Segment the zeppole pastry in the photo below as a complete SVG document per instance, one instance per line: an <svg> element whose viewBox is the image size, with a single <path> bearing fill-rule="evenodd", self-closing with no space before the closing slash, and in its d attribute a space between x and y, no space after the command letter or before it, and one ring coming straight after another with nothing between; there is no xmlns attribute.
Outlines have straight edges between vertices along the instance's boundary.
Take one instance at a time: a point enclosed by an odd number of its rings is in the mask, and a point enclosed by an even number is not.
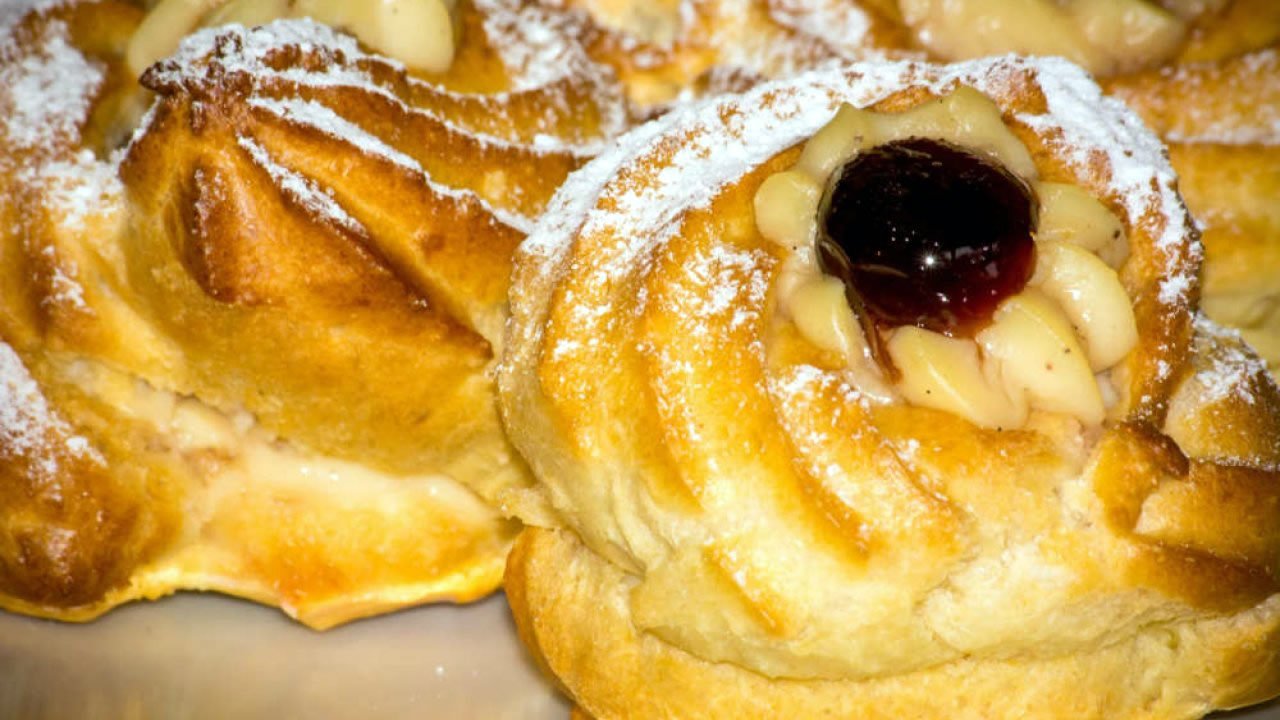
<svg viewBox="0 0 1280 720"><path fill-rule="evenodd" d="M681 110L633 131L567 181L516 256L510 325L497 381L504 423L538 480L510 503L527 525L509 559L505 586L522 639L587 717L1192 718L1280 693L1280 390L1251 349L1197 312L1200 245L1161 145L1132 113L1067 61L1002 58L951 65L869 63L812 73Z"/></svg>
<svg viewBox="0 0 1280 720"><path fill-rule="evenodd" d="M620 90L543 12L503 1L380 3L451 24L445 27L402 26L331 3L206 3L165 0L149 10L129 3L36 0L5 6L0 60L0 555L0 608L67 620L89 619L118 604L184 589L216 590L275 605L317 629L415 603L479 598L496 588L515 527L491 507L529 479L499 427L491 377L504 323L511 254L562 179L628 122ZM240 19L265 25L197 29L201 23ZM423 54L397 59L406 45Z"/></svg>

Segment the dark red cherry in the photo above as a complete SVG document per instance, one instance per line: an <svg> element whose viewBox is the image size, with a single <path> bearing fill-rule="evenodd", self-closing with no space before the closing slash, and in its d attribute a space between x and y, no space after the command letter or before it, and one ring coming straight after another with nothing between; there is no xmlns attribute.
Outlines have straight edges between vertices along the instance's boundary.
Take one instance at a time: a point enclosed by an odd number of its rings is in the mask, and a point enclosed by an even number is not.
<svg viewBox="0 0 1280 720"><path fill-rule="evenodd" d="M1033 232L1039 207L1029 187L1000 164L947 143L921 137L888 143L860 153L834 173L824 197L819 220L819 258L825 271L844 280L855 309L866 313L875 324L884 327L912 325L952 335L969 335L988 322L998 303L1024 288L1035 266Z"/></svg>

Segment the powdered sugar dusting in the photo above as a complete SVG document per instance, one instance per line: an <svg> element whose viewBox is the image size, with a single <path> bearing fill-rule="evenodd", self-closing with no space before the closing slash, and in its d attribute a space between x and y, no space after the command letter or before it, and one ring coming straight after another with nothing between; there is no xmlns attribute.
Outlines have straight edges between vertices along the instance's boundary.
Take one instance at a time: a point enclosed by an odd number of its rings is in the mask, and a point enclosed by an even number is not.
<svg viewBox="0 0 1280 720"><path fill-rule="evenodd" d="M1186 213L1172 188L1173 172L1158 141L1122 103L1106 100L1084 72L1063 60L1009 57L940 66L909 62L854 64L847 70L820 70L802 75L796 80L764 85L740 97L714 99L679 109L622 137L616 146L579 171L556 197L525 250L536 253L563 247L586 213L584 235L599 227L615 227L644 245L669 235L684 212L706 206L725 183L732 182L759 163L812 134L828 120L842 101L865 107L910 84L921 84L939 94L963 82L999 98L1011 75L1032 70L1050 97L1050 113L1019 117L1027 124L1060 133L1060 144L1070 163L1086 169L1093 153L1102 153L1113 167L1116 185L1137 221L1149 210L1167 211L1170 220L1159 244L1167 247L1185 242ZM667 147L673 151L658 167L659 177L642 185L615 182L604 188L614 170L645 156L660 156ZM610 202L595 202L601 190Z"/></svg>
<svg viewBox="0 0 1280 720"><path fill-rule="evenodd" d="M868 407L868 399L836 373L806 364L788 366L779 373L771 373L766 380L767 390L779 406L797 408L801 413L808 414L806 410L817 397L834 393L843 397L844 405ZM826 454L822 449L829 446L829 439L823 430L816 428L803 429L792 422L787 430L797 442L797 448L809 461L811 475L835 480L845 475L841 466ZM833 420L838 420L843 411L839 404L834 410Z"/></svg>
<svg viewBox="0 0 1280 720"><path fill-rule="evenodd" d="M73 232L84 230L90 217L116 211L123 200L123 186L117 173L118 156L107 162L100 161L90 150L83 149L64 159L55 159L25 166L17 175L23 184L42 186L44 200L49 207L57 211L60 227Z"/></svg>
<svg viewBox="0 0 1280 720"><path fill-rule="evenodd" d="M265 170L275 183L279 187L295 201L314 215L331 225L356 235L367 236L368 234L364 227L341 207L331 194L309 179L280 165L270 155L267 150L250 138L241 136L237 139L239 144L250 156L258 166Z"/></svg>
<svg viewBox="0 0 1280 720"><path fill-rule="evenodd" d="M463 202L476 203L485 208L486 212L506 224L523 232L528 232L532 227L532 221L522 216L494 207L469 190L456 189L433 182L424 168L413 158L397 150L322 104L307 100L254 97L249 99L249 104L277 115L283 119L311 127L349 144L365 154L384 159L414 174L424 178L435 193Z"/></svg>
<svg viewBox="0 0 1280 720"><path fill-rule="evenodd" d="M605 86L613 81L612 75L590 58L581 43L587 32L581 18L561 10L554 10L515 0L475 0L476 7L484 16L484 30L511 76L514 90L520 91L551 87L566 82L585 83L596 97L621 97L616 88ZM605 135L615 135L630 123L622 102L607 101L599 103ZM590 151L594 155L600 148L592 145ZM544 146L548 138L542 137Z"/></svg>
<svg viewBox="0 0 1280 720"><path fill-rule="evenodd" d="M336 81L367 82L367 75L350 69L348 64L368 58L354 38L308 18L275 21L252 28L235 25L202 28L184 37L174 55L149 70L171 81L181 82L192 72L205 65L205 57L216 56L220 66L231 72L279 72L267 62L270 55L284 47L295 46L306 52L323 52L326 61L345 60L325 73L314 73L318 81L327 78ZM392 59L380 59L397 68L403 68ZM234 48L234 52L223 52L224 48Z"/></svg>
<svg viewBox="0 0 1280 720"><path fill-rule="evenodd" d="M449 128L459 129L450 118L429 107L410 106L373 75L377 66L385 67L409 86L458 101L468 97L439 88L407 73L404 66L393 59L364 53L353 38L306 18L279 20L252 28L234 25L201 29L185 38L173 56L148 71L157 83L178 85L201 81L209 69L247 79L256 88L275 79L304 87L327 88L351 88L392 103L403 113L425 115ZM531 34L527 45L523 36L511 35L498 45L513 76L518 90L530 90L572 77L587 82L604 71L599 66L585 67L588 61L580 48L569 45L566 37L551 27L531 21L529 27L520 26L520 32ZM567 152L591 156L599 149L596 142L575 143L544 133L534 149L541 152ZM628 121L619 102L598 102L602 117L602 134L611 135L621 131ZM284 48L293 46L322 60L304 67L278 67L271 58ZM525 22L506 8L510 2L491 0L495 24ZM493 136L476 127L463 129L481 143L502 147L511 146L509 138ZM484 96L490 108L499 114L512 93L496 93Z"/></svg>
<svg viewBox="0 0 1280 720"><path fill-rule="evenodd" d="M63 266L59 263L54 246L48 245L42 251L54 269L51 277L52 294L42 299L42 304L67 305L82 311L89 311L89 307L85 300L83 288L70 276L63 270ZM74 263L64 261L71 273L77 273Z"/></svg>
<svg viewBox="0 0 1280 720"><path fill-rule="evenodd" d="M11 147L24 150L37 150L76 136L88 116L92 97L105 78L101 68L87 59L70 44L65 23L54 21L47 24L33 51L15 63L6 65L0 73L0 88L4 88L4 132ZM6 55L14 51L6 46Z"/></svg>
<svg viewBox="0 0 1280 720"><path fill-rule="evenodd" d="M803 34L818 39L848 59L867 59L869 53L874 51L868 39L871 23L865 12L854 3L841 0L775 0L769 3L769 13L774 20Z"/></svg>
<svg viewBox="0 0 1280 720"><path fill-rule="evenodd" d="M1231 62L1240 64L1223 73L1217 65L1177 65L1164 73L1163 81L1180 89L1180 95L1229 97L1231 103L1242 107L1223 108L1220 102L1192 103L1180 103L1174 126L1165 134L1168 140L1183 143L1208 143L1234 145L1259 144L1280 145L1280 80L1280 50L1274 47L1245 55ZM1243 110L1243 98L1251 98L1247 111Z"/></svg>
<svg viewBox="0 0 1280 720"><path fill-rule="evenodd" d="M1210 406L1233 396L1250 405L1256 404L1257 400L1252 389L1252 383L1267 376L1266 363L1249 350L1238 331L1221 326L1201 314L1195 316L1195 328L1197 332L1197 355L1208 358L1211 363L1195 374L1195 380L1204 388L1203 403ZM1213 349L1204 347L1205 341L1215 342Z"/></svg>
<svg viewBox="0 0 1280 720"><path fill-rule="evenodd" d="M716 49L718 64L726 67L741 68L767 78L789 77L803 70L844 60L864 60L887 56L868 39L869 23L864 13L852 3L835 0L776 0L766 3L769 21L778 25L763 33L755 24L742 20L759 11L760 0L718 0L713 3L715 19L709 23L706 45Z"/></svg>
<svg viewBox="0 0 1280 720"><path fill-rule="evenodd" d="M760 268L765 258L763 253L737 250L725 245L718 244L713 246L700 262L695 262L691 270L706 286L713 289L711 296L698 307L705 317L719 316L732 312L729 324L731 329L740 328L758 319L760 314L751 308L760 307L768 290L767 280Z"/></svg>
<svg viewBox="0 0 1280 720"><path fill-rule="evenodd" d="M528 217L491 205L475 193L434 183L420 163L322 103L295 97L279 98L281 83L308 88L350 88L394 105L398 112L427 117L481 145L536 154L565 153L581 157L592 154L597 148L590 144L573 145L544 133L536 135L536 142L517 142L459 126L428 103L422 106L406 104L389 83L405 83L432 96L452 98L449 102L463 102L462 98L403 73L404 67L391 60L365 54L351 38L308 19L289 19L251 28L232 25L201 30L185 38L173 57L150 68L146 82L155 87L182 87L209 82L210 78L228 76L247 84L247 104L292 122L313 127L368 154L389 161L426 179L435 193L484 208L485 213L524 233L534 224ZM545 62L556 67L529 80L541 83L563 78L574 69L564 64L575 62L549 48L547 58L525 60L535 64ZM556 29L530 21L527 25L520 23L521 31L537 35L547 48L566 42ZM316 62L283 66L277 61L281 50L294 46L304 53L317 56ZM518 19L506 0L490 0L493 22ZM606 119L602 132L611 132L610 122L624 123L622 118ZM500 103L505 94L486 96L485 101ZM320 197L312 195L311 200L332 210ZM608 102L600 109L608 116ZM301 190L302 184L294 183L295 190ZM537 47L523 46L532 53Z"/></svg>
<svg viewBox="0 0 1280 720"><path fill-rule="evenodd" d="M798 397L810 397L830 390L834 388L843 395L846 402L861 404L865 407L869 405L868 399L855 388L847 383L836 373L805 364L789 366L784 373L777 375L770 375L768 382L771 393L776 397L786 399Z"/></svg>
<svg viewBox="0 0 1280 720"><path fill-rule="evenodd" d="M0 453L28 458L36 472L46 477L53 477L59 470L58 461L59 449L71 456L103 462L101 458L85 438L75 435L69 426L54 414L40 389L15 351L6 343L0 341ZM51 447L50 438L61 439L59 448Z"/></svg>
<svg viewBox="0 0 1280 720"><path fill-rule="evenodd" d="M8 6L0 19L5 34L0 49L5 64L0 69L0 107L4 107L3 138L7 152L0 159L0 163L12 165L16 182L29 189L65 232L84 232L89 217L117 211L123 195L115 160L103 162L87 149L76 150L81 128L87 121L96 95L104 80L104 70L71 45L68 28L62 20L36 21L31 25L38 33L22 45L14 34L16 22L28 12L48 11L64 3L55 2L24 2ZM75 279L75 264L57 257L52 244L42 249L52 270L49 296L41 298L41 304L66 306L87 312L84 290Z"/></svg>
<svg viewBox="0 0 1280 720"><path fill-rule="evenodd" d="M914 57L921 57L917 53L879 44L872 31L872 22L864 10L850 0L682 0L675 9L678 19L665 38L638 38L621 31L616 40L628 54L629 61L642 68L656 68L671 60L670 53L685 48L711 49L715 54L714 72L744 72L749 76L771 78L786 77L807 69L843 61ZM686 88L680 99L703 94L700 90Z"/></svg>
<svg viewBox="0 0 1280 720"><path fill-rule="evenodd" d="M0 37L9 37L17 23L29 14L45 13L70 4L72 0L5 0L0 6Z"/></svg>
<svg viewBox="0 0 1280 720"><path fill-rule="evenodd" d="M484 28L491 42L507 67L513 72L513 80L518 90L549 85L590 63L582 48L570 39L583 32L579 22L571 15L511 0L476 0L476 6L484 15Z"/></svg>
<svg viewBox="0 0 1280 720"><path fill-rule="evenodd" d="M1053 145L1056 152L1079 170L1087 170L1094 154L1103 153L1111 170L1110 186L1119 194L1131 222L1136 223L1149 214L1166 219L1154 245L1166 262L1158 298L1165 305L1190 304L1190 294L1195 285L1195 273L1204 253L1198 239L1188 234L1186 229L1191 226L1185 207L1175 189L1176 178L1163 145L1121 101L1104 96L1098 86L1082 71L1062 59L1045 59L1037 61L1041 71L1036 75L1048 101L1049 113L1042 115L1022 115L1018 118L1034 129L1049 134L1058 129L1063 134ZM1180 255L1182 248L1190 253L1192 262L1183 262Z"/></svg>

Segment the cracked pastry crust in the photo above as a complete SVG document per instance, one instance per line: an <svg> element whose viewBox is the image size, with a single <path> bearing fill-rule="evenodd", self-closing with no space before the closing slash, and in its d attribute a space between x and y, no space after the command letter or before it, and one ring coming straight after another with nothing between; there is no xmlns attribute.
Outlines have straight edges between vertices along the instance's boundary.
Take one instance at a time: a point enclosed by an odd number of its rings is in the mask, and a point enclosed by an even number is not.
<svg viewBox="0 0 1280 720"><path fill-rule="evenodd" d="M1078 69L1060 61L997 59L944 67L909 63L867 64L805 76L686 110L634 131L568 181L517 256L507 341L498 381L504 423L539 481L509 505L528 525L509 560L505 585L522 640L586 715L597 717L936 717L1191 718L1280 693L1280 576L1280 391L1247 345L1197 314L1199 244L1158 140ZM804 145L844 103L882 113L903 113L968 87L992 99L1043 179L1083 188L1119 218L1130 247L1118 276L1133 304L1138 341L1114 371L1117 394L1107 422L1095 427L1051 411L1018 430L983 428L958 415L866 393L844 359L803 339L772 336L789 248L761 236L752 203L763 180L796 164Z"/></svg>
<svg viewBox="0 0 1280 720"><path fill-rule="evenodd" d="M36 0L6 9L0 69L0 430L0 608L60 619L87 620L123 602L188 589L223 591L273 605L317 629L415 603L479 598L496 588L515 527L493 509L505 491L529 482L500 429L490 375L500 344L512 252L562 178L627 121L620 94L605 70L520 3L476 2L461 7L461 42L449 71L423 74L365 50L356 40L307 19L200 30L136 81L124 55L145 11L129 2ZM517 27L543 44L535 47L512 39Z"/></svg>

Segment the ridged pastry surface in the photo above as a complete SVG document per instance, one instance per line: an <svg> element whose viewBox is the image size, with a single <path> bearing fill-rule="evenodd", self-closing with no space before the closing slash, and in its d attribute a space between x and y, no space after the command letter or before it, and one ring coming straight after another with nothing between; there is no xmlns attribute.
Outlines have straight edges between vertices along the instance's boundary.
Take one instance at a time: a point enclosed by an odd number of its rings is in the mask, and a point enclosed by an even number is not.
<svg viewBox="0 0 1280 720"><path fill-rule="evenodd" d="M505 425L540 482L514 508L530 529L508 565L508 590L522 636L586 711L599 717L742 716L1189 717L1276 693L1275 655L1280 446L1280 393L1252 352L1197 315L1200 244L1158 140L1078 69L1062 62L997 59L947 66L887 62L816 73L686 109L635 131L568 181L517 256L508 339L498 381ZM1119 393L1101 429L1047 412L1020 430L983 429L950 413L874 399L822 354L775 352L778 283L787 250L760 237L751 201L762 180L794 163L800 145L830 120L841 101L889 113L906 110L964 85L991 97L1045 180L1074 184L1093 194L1122 221L1131 250L1119 276L1134 306L1139 342L1111 375ZM1181 638L1189 655L1167 652Z"/></svg>
<svg viewBox="0 0 1280 720"><path fill-rule="evenodd" d="M488 505L528 480L499 427L490 375L500 341L511 254L559 183L626 122L626 111L609 75L536 11L506 2L467 4L462 20L464 42L449 73L427 77L362 49L354 39L307 20L200 30L135 82L122 55L143 11L127 2L31 2L10 11L0 63L0 106L5 117L0 152L0 370L0 606L50 617L86 619L124 601L188 588L228 592L276 605L316 628L428 600L472 600L495 588L514 528ZM517 28L537 42L509 43Z"/></svg>

